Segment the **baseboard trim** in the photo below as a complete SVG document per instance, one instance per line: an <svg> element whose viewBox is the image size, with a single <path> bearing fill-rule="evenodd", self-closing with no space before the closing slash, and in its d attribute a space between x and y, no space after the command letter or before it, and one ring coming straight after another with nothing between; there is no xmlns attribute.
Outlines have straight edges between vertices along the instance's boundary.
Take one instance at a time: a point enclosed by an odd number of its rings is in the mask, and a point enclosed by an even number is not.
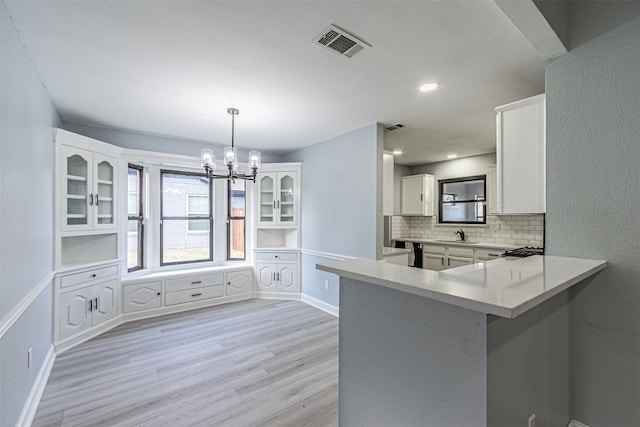
<svg viewBox="0 0 640 427"><path fill-rule="evenodd" d="M339 318L339 308L336 306L327 303L323 301L305 294L301 294L301 301L307 304L326 312L335 316Z"/></svg>
<svg viewBox="0 0 640 427"><path fill-rule="evenodd" d="M567 427L589 427L589 426L573 419L569 422L569 423Z"/></svg>
<svg viewBox="0 0 640 427"><path fill-rule="evenodd" d="M49 285L53 281L55 274L54 270L45 275L31 291L15 306L12 309L0 322L0 339L9 330L28 308Z"/></svg>
<svg viewBox="0 0 640 427"><path fill-rule="evenodd" d="M54 364L56 356L53 346L50 346L49 350L41 366L35 381L31 389L17 423L16 422L16 427L27 427L31 426L44 391L50 374Z"/></svg>

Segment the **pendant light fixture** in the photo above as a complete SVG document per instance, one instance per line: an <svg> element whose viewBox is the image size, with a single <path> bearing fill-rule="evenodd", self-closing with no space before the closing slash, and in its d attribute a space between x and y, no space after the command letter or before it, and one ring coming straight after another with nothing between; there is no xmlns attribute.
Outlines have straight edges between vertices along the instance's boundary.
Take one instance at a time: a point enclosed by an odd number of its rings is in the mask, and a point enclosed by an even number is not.
<svg viewBox="0 0 640 427"><path fill-rule="evenodd" d="M237 154L237 150L234 145L234 134L235 116L239 114L239 110L235 108L228 108L226 112L232 116L232 123L231 146L224 148L224 164L227 170L227 174L218 174L214 173L216 166L215 156L212 149L205 149L201 150L201 163L205 170L207 177L213 179L227 179L235 182L236 179L248 180L255 183L256 179L257 173L261 165L261 153L257 151L250 151L248 164L251 171L250 175L238 173Z"/></svg>

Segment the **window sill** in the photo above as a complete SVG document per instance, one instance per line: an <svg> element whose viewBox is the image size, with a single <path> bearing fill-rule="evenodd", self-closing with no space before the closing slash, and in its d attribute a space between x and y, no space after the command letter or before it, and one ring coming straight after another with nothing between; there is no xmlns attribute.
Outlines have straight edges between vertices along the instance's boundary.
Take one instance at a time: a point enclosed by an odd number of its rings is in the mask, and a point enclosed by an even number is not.
<svg viewBox="0 0 640 427"><path fill-rule="evenodd" d="M134 283L152 280L159 280L167 278L173 278L198 274L221 273L246 269L253 268L253 264L245 261L227 261L223 263L208 263L208 265L202 265L196 266L192 265L184 266L172 266L144 269L131 272L123 276L121 280L122 284Z"/></svg>

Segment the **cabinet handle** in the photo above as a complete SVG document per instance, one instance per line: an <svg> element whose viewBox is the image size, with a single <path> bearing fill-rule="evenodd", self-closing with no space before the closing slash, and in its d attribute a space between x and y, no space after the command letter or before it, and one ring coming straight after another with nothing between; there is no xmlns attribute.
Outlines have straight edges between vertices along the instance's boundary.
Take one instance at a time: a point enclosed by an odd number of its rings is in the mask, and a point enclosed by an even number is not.
<svg viewBox="0 0 640 427"><path fill-rule="evenodd" d="M423 195L421 192L420 197L420 201L423 201Z"/></svg>
<svg viewBox="0 0 640 427"><path fill-rule="evenodd" d="M191 285L200 284L202 283L202 281L194 281L190 283L193 284Z"/></svg>
<svg viewBox="0 0 640 427"><path fill-rule="evenodd" d="M92 273L91 278L96 278L97 276L97 274L93 274Z"/></svg>
<svg viewBox="0 0 640 427"><path fill-rule="evenodd" d="M93 194L91 194L89 195L90 199L90 206L93 206Z"/></svg>
<svg viewBox="0 0 640 427"><path fill-rule="evenodd" d="M280 209L280 202L278 199L277 204L277 208Z"/></svg>
<svg viewBox="0 0 640 427"><path fill-rule="evenodd" d="M275 255L276 260L278 257L278 255Z"/></svg>
<svg viewBox="0 0 640 427"><path fill-rule="evenodd" d="M278 271L277 276L277 281L280 281L280 274Z"/></svg>
<svg viewBox="0 0 640 427"><path fill-rule="evenodd" d="M501 256L499 254L495 254L489 253L488 256L497 257Z"/></svg>
<svg viewBox="0 0 640 427"><path fill-rule="evenodd" d="M276 209L276 202L274 199L273 204L273 208Z"/></svg>
<svg viewBox="0 0 640 427"><path fill-rule="evenodd" d="M450 259L447 259L447 266L450 267Z"/></svg>
<svg viewBox="0 0 640 427"><path fill-rule="evenodd" d="M201 296L203 294L201 293L196 293L194 294L190 295L193 297Z"/></svg>
<svg viewBox="0 0 640 427"><path fill-rule="evenodd" d="M444 266L444 259L442 256L441 261L442 266Z"/></svg>
<svg viewBox="0 0 640 427"><path fill-rule="evenodd" d="M89 312L92 312L93 310L93 300L91 300L93 299L89 300Z"/></svg>
<svg viewBox="0 0 640 427"><path fill-rule="evenodd" d="M94 309L97 310L98 308L98 298L97 296L94 300Z"/></svg>
<svg viewBox="0 0 640 427"><path fill-rule="evenodd" d="M95 205L98 206L99 206L99 196L97 193L95 196Z"/></svg>
<svg viewBox="0 0 640 427"><path fill-rule="evenodd" d="M275 282L276 278L276 274L274 271L273 275L273 279Z"/></svg>
<svg viewBox="0 0 640 427"><path fill-rule="evenodd" d="M157 292L157 296L161 296L161 293L159 292Z"/></svg>

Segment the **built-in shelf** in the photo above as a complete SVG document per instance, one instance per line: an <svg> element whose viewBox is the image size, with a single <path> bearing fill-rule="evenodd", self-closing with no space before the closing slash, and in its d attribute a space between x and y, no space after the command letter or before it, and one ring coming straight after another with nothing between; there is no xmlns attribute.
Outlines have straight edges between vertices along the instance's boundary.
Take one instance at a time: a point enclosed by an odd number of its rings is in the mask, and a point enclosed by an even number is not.
<svg viewBox="0 0 640 427"><path fill-rule="evenodd" d="M258 228L256 231L256 249L265 248L298 248L298 228Z"/></svg>
<svg viewBox="0 0 640 427"><path fill-rule="evenodd" d="M76 181L85 182L87 181L87 177L72 175L67 175L67 180L72 181Z"/></svg>
<svg viewBox="0 0 640 427"><path fill-rule="evenodd" d="M68 214L65 216L69 219L83 219L87 217L87 215L85 214Z"/></svg>
<svg viewBox="0 0 640 427"><path fill-rule="evenodd" d="M67 199L80 200L85 200L86 198L86 196L84 195L78 195L68 194L67 197Z"/></svg>

